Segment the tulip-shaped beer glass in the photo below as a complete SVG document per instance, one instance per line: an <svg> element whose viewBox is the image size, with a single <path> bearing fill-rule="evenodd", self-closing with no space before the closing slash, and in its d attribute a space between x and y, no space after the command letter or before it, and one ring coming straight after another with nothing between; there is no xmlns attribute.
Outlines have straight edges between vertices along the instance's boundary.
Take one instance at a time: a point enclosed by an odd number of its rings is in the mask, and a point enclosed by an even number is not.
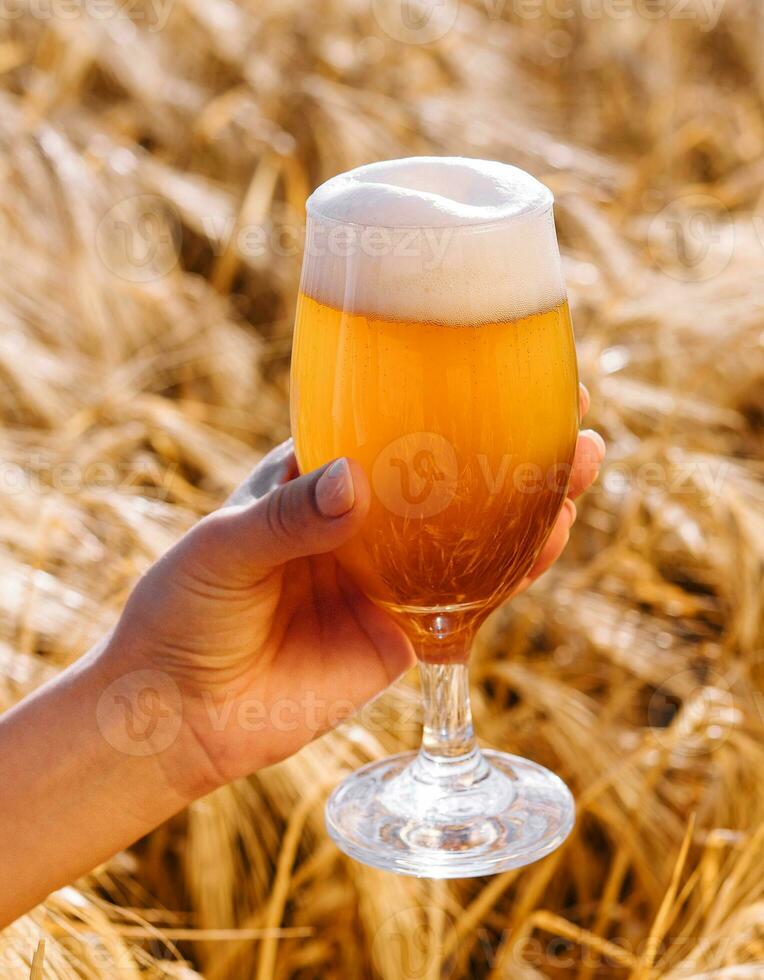
<svg viewBox="0 0 764 980"><path fill-rule="evenodd" d="M522 582L549 534L565 497L578 429L576 357L553 220L551 192L528 174L504 164L458 158L415 158L369 165L331 179L311 197L292 366L292 423L299 466L305 472L342 455L359 461L369 478L373 501L362 531L338 552L338 559L362 589L404 627L419 656L425 727L421 750L372 763L347 778L332 794L326 811L329 834L346 853L365 863L402 873L439 879L496 873L540 858L561 844L573 825L573 799L560 779L534 762L476 746L470 715L467 669L470 642L483 619Z"/></svg>

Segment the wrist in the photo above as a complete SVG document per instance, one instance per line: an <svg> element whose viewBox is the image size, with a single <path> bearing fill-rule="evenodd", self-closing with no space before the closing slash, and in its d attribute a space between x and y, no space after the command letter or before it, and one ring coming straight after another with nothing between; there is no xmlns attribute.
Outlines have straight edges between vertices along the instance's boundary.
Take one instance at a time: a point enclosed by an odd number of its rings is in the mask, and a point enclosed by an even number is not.
<svg viewBox="0 0 764 980"><path fill-rule="evenodd" d="M76 878L128 846L184 807L200 790L177 765L179 755L169 737L171 717L160 712L172 705L161 686L152 685L159 698L150 694L140 702L141 691L152 686L150 678L130 676L137 668L108 640L0 717L0 826L14 827L14 832L0 839L0 866L15 888L0 895L0 926L41 900L47 893Z"/></svg>
<svg viewBox="0 0 764 980"><path fill-rule="evenodd" d="M196 732L197 699L180 685L174 675L133 644L123 631L117 630L108 637L87 668L98 692L96 718L99 733L112 749L121 756L154 768L158 780L164 782L168 799L177 801L176 810L217 789L226 781L216 769Z"/></svg>

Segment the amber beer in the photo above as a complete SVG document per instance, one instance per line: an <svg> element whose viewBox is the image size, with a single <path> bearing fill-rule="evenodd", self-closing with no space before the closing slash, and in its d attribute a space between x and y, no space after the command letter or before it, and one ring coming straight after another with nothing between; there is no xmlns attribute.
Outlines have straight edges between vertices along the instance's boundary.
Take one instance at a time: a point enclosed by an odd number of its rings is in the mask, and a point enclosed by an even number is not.
<svg viewBox="0 0 764 980"><path fill-rule="evenodd" d="M292 378L293 430L299 467L307 472L338 456L353 457L365 468L372 490L371 510L361 533L340 551L339 558L363 590L400 619L424 660L460 659L476 625L523 581L549 534L565 496L578 428L576 358L567 301L519 318L485 322L421 322L337 308L302 292L298 304Z"/></svg>

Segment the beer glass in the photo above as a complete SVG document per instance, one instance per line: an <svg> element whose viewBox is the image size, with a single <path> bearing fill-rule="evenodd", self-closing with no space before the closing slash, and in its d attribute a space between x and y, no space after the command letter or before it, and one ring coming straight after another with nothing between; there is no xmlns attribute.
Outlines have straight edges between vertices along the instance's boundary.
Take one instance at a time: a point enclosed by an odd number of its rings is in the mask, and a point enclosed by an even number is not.
<svg viewBox="0 0 764 980"><path fill-rule="evenodd" d="M471 722L467 670L470 643L482 619L522 583L548 536L565 498L578 430L578 383L575 350L553 219L551 192L528 174L504 164L459 158L415 158L369 165L331 179L311 196L292 363L292 426L298 463L304 473L343 455L359 461L373 490L370 511L361 532L336 555L361 589L403 626L417 652L425 714L421 750L370 763L349 777L332 794L325 809L328 832L341 849L359 861L395 872L434 878L468 877L499 872L540 858L562 843L573 825L573 800L561 779L532 761L477 746Z"/></svg>

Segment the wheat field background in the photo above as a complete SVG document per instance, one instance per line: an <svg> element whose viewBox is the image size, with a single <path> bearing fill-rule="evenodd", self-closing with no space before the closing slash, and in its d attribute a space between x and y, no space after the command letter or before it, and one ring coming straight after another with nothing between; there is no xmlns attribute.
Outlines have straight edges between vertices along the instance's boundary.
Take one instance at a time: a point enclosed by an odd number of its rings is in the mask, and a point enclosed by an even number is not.
<svg viewBox="0 0 764 980"><path fill-rule="evenodd" d="M197 517L218 505L268 447L288 436L288 367L305 197L321 179L365 161L421 153L465 154L516 162L552 186L582 370L593 397L590 420L609 440L608 466L582 504L570 545L560 567L486 624L471 665L476 724L483 741L547 763L573 787L578 826L564 847L541 863L493 878L433 884L371 871L344 858L324 835L321 807L330 786L360 762L417 742L415 674L386 696L373 724L350 723L286 763L215 793L0 933L2 978L384 978L759 980L764 976L764 663L762 659L764 510L764 11L755 0L440 4L441 37L418 37L393 0L173 0L130 3L6 0L0 11L0 404L3 418L0 478L0 708L6 708L83 653L114 621L135 578Z"/></svg>

